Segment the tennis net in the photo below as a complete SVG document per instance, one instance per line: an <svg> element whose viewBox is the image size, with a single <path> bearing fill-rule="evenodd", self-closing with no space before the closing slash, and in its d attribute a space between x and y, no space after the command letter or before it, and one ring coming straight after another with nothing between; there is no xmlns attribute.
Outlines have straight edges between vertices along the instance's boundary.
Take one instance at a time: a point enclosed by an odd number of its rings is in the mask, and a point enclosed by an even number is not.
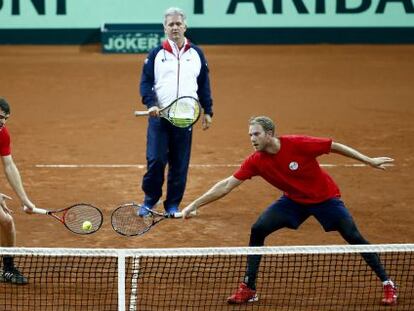
<svg viewBox="0 0 414 311"><path fill-rule="evenodd" d="M383 293L382 284L361 257L360 253L378 253L387 272L398 287L398 303L391 310L414 310L414 244L390 244L386 245L350 245L271 247L150 249L76 249L54 248L0 248L0 255L12 255L16 266L28 279L28 285L0 283L0 310L10 311L43 310L108 310L112 311L161 310L307 310L390 310L380 305ZM235 290L243 279L248 255L263 255L257 279L258 301L244 305L228 305L226 300Z"/></svg>

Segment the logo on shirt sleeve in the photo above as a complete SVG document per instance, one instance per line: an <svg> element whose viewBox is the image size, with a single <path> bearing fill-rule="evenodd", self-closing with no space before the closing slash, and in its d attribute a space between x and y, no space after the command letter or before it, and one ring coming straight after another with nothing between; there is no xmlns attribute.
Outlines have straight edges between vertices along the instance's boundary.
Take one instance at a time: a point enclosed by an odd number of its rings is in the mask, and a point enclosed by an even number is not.
<svg viewBox="0 0 414 311"><path fill-rule="evenodd" d="M289 169L293 171L297 170L299 166L297 162L293 161L289 163Z"/></svg>

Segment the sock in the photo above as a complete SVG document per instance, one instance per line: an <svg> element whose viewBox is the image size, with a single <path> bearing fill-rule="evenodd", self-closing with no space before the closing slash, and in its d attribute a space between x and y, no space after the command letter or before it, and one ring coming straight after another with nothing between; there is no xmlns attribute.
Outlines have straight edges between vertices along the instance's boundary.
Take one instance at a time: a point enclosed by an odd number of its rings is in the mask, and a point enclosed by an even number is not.
<svg viewBox="0 0 414 311"><path fill-rule="evenodd" d="M256 290L256 288L255 283L248 281L250 280L249 276L246 275L244 278L244 281L243 281L247 286L248 288L252 290Z"/></svg>
<svg viewBox="0 0 414 311"><path fill-rule="evenodd" d="M3 255L3 270L9 270L14 267L13 257L9 255L5 255L4 257Z"/></svg>
<svg viewBox="0 0 414 311"><path fill-rule="evenodd" d="M392 280L389 279L387 280L383 282L382 281L383 286L388 285L390 285L394 287L394 284Z"/></svg>

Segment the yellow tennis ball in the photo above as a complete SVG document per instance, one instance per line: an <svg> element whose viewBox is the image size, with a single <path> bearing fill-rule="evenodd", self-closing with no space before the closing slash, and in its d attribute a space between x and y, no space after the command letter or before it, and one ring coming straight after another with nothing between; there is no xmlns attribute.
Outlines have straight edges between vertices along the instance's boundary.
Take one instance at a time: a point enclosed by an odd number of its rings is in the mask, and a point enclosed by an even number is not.
<svg viewBox="0 0 414 311"><path fill-rule="evenodd" d="M88 231L92 229L92 223L89 221L84 221L82 225L82 229L85 231Z"/></svg>

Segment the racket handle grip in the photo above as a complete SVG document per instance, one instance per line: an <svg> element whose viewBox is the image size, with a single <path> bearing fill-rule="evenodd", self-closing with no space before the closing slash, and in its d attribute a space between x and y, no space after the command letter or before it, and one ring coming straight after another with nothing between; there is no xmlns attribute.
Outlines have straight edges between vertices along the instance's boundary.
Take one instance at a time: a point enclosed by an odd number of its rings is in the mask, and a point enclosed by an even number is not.
<svg viewBox="0 0 414 311"><path fill-rule="evenodd" d="M173 218L181 218L183 217L182 212L176 212L175 214L174 212ZM195 210L191 212L190 211L190 216L196 216L197 214L196 210Z"/></svg>
<svg viewBox="0 0 414 311"><path fill-rule="evenodd" d="M38 208L33 208L32 212L35 214L43 214L45 215L49 213L50 212L44 209Z"/></svg>
<svg viewBox="0 0 414 311"><path fill-rule="evenodd" d="M134 111L134 115L137 116L148 116L149 114L149 112L147 111Z"/></svg>

